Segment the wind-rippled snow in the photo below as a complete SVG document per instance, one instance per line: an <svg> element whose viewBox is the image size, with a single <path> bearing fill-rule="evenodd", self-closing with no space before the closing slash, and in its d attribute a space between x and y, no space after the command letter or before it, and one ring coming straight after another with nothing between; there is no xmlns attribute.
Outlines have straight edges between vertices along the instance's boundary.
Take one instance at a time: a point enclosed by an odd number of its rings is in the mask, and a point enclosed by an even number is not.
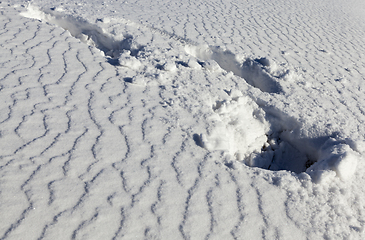
<svg viewBox="0 0 365 240"><path fill-rule="evenodd" d="M281 1L180 1L172 0L150 1L73 1L28 1L17 0L0 3L0 239L293 239L365 239L365 213L364 142L365 102L364 18L365 3L359 0L341 1Z"/></svg>

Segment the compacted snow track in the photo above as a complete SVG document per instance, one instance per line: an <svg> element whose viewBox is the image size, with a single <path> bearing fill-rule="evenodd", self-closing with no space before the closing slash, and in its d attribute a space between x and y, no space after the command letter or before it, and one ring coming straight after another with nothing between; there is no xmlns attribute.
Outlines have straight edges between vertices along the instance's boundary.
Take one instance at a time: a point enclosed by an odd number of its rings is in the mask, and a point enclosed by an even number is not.
<svg viewBox="0 0 365 240"><path fill-rule="evenodd" d="M363 136L364 132L364 62L361 57L363 31L360 14L349 15L351 8L308 1L265 2L207 1L133 1L120 4L109 1L74 4L72 0L62 3L33 1L31 5L0 4L0 239L275 239L361 239L365 237Z"/></svg>

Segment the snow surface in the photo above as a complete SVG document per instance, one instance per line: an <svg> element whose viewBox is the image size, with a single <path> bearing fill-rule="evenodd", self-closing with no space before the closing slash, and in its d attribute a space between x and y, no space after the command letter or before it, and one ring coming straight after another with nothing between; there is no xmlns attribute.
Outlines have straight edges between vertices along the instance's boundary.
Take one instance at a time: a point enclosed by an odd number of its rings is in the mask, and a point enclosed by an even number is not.
<svg viewBox="0 0 365 240"><path fill-rule="evenodd" d="M328 0L320 1L308 0L238 1L234 0L192 1L163 0L159 1L137 0L126 1L104 0L27 1L15 0L0 2L0 213L0 239L294 239L365 239L365 140L365 61L363 57L365 33L365 2L358 0Z"/></svg>

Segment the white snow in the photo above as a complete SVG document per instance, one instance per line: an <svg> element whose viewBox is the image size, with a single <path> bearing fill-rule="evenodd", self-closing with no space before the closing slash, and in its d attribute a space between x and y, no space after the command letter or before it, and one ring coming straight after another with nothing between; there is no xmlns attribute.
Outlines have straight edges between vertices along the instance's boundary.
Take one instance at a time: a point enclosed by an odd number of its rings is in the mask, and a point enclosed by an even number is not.
<svg viewBox="0 0 365 240"><path fill-rule="evenodd" d="M329 171L331 170L335 172L337 176L343 180L347 180L353 176L356 170L357 166L358 159L360 159L360 154L352 150L349 145L344 143L338 142L331 138L324 144L324 145L320 151L319 158L316 163L309 167L307 171L316 181L319 177L319 182L325 171Z"/></svg>
<svg viewBox="0 0 365 240"><path fill-rule="evenodd" d="M268 132L269 127L264 118L264 112L248 97L242 95L242 93L230 92L230 98L223 101L219 101L214 104L213 109L216 114L208 118L213 123L210 123L212 129L209 129L208 137L204 134L202 134L201 139L204 147L209 150L223 150L235 157L238 160L245 161L245 159L249 159L252 154L259 153L267 140L266 132ZM250 166L258 166L254 163L249 163ZM266 168L271 164L267 163Z"/></svg>
<svg viewBox="0 0 365 240"><path fill-rule="evenodd" d="M365 239L365 124L365 61L363 57L365 30L365 1L324 0L222 1L132 0L128 1L98 0L33 1L13 0L0 2L0 175L0 239L333 239Z"/></svg>
<svg viewBox="0 0 365 240"><path fill-rule="evenodd" d="M121 54L118 60L120 65L123 66L130 68L134 70L138 70L141 67L142 63L137 59L133 56L131 56L131 52L127 50Z"/></svg>

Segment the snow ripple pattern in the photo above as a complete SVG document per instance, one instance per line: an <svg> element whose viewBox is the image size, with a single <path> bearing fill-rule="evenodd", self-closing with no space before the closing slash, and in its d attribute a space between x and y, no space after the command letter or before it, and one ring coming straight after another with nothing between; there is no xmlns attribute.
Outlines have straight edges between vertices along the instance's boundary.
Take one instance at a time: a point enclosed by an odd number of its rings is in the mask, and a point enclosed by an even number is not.
<svg viewBox="0 0 365 240"><path fill-rule="evenodd" d="M0 67L0 96L2 104L0 110L0 185L0 239L19 239L25 236L29 239L210 239L248 239L253 236L259 236L263 239L289 239L295 234L298 239L364 237L365 212L361 186L353 185L354 191L343 180L359 173L352 168L359 158L359 145L331 136L315 139L300 139L296 131L301 128L297 122L276 109L264 106L265 96L283 94L265 59L242 61L243 65L262 76L262 87L236 72L228 73L219 59L232 59L231 53L224 50L207 49L214 56L207 58L186 52L186 46L165 35L143 29L134 29L131 23L122 25L134 34L123 35L117 44L126 43L116 54L108 36L88 23L82 24L89 32L76 35L57 26L19 16L19 8L4 7L1 11L0 28ZM319 161L308 169L312 174L283 171L269 171L258 168L250 168L242 163L252 151L280 160L291 149L295 149L300 158L308 157ZM213 132L229 130L227 140L237 145L245 141L235 132L245 131L243 117L258 130L252 145L241 150L236 147L220 148L212 144ZM149 39L151 35L155 37L148 43L138 44L138 37ZM207 6L217 8L214 3L206 2ZM324 184L315 184L313 180Z"/></svg>

